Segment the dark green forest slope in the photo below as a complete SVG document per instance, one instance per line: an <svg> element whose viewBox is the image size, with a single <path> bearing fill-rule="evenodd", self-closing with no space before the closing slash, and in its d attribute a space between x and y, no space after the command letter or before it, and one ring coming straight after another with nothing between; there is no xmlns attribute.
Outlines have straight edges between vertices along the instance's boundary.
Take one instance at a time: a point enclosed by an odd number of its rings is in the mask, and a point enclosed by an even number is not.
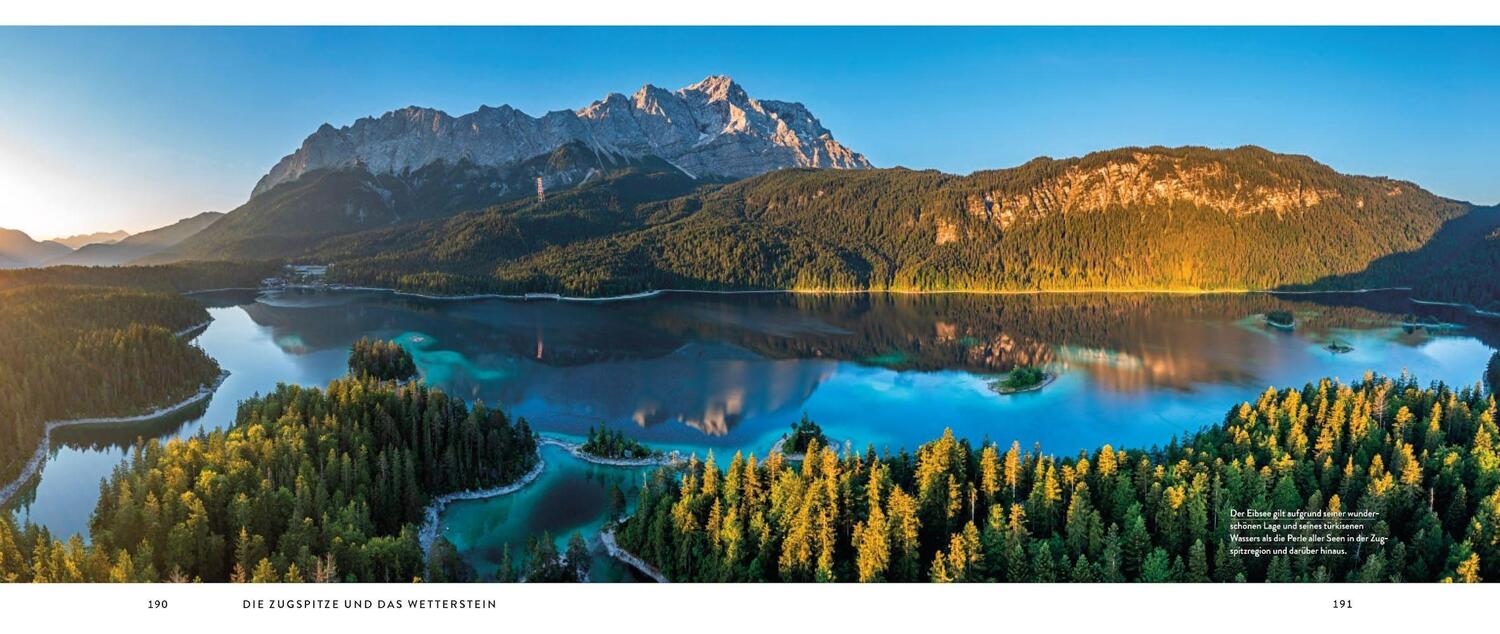
<svg viewBox="0 0 1500 634"><path fill-rule="evenodd" d="M897 170L864 173L782 172L735 184L702 196L702 211L680 221L634 233L551 250L496 269L496 280L503 289L553 290L589 294L660 288L834 288L1002 290L1136 288L1169 289L1277 288L1359 273L1382 256L1419 249L1447 222L1468 212L1469 208L1392 181L1341 176L1309 160L1244 149L1226 153L1162 150L1169 159L1139 163L1125 150L1075 161L1037 161L1021 168L960 178ZM1172 169L1177 177L1145 172L1149 169ZM1153 198L1158 187L1176 194ZM1404 281L1361 279L1363 283Z"/></svg>
<svg viewBox="0 0 1500 634"><path fill-rule="evenodd" d="M279 274L284 267L278 262L249 260L236 262L220 261L198 261L156 266L93 267L75 266L64 266L10 270L0 270L0 290L34 286L74 286L119 287L150 291L185 292L225 288L258 288L263 279Z"/></svg>
<svg viewBox="0 0 1500 634"><path fill-rule="evenodd" d="M1223 422L1161 449L1100 450L1062 457L958 439L947 434L912 453L838 455L824 447L799 466L774 453L764 462L736 455L722 472L712 457L679 473L660 470L644 489L637 512L618 529L619 542L676 581L1098 581L1193 582L1216 581L1475 581L1500 579L1500 439L1493 397L1472 388L1420 387L1414 379L1367 378L1350 386L1327 380L1298 389L1272 390L1230 411ZM1232 554L1231 511L1270 511L1323 511L1351 521L1370 511L1361 533L1378 538L1345 554L1270 555Z"/></svg>
<svg viewBox="0 0 1500 634"><path fill-rule="evenodd" d="M1414 289L1418 297L1431 300L1462 303L1493 313L1500 314L1500 229L1496 229L1474 244L1458 251L1450 261L1420 281ZM1500 218L1500 209L1492 209L1491 214Z"/></svg>
<svg viewBox="0 0 1500 634"><path fill-rule="evenodd" d="M70 418L133 415L186 399L219 375L219 366L197 347L173 334L208 320L208 313L201 304L181 296L128 289L41 286L0 291L0 387L0 471L0 482L8 482L18 474L39 445L45 421Z"/></svg>
<svg viewBox="0 0 1500 634"><path fill-rule="evenodd" d="M1310 159L1246 147L1233 150L1129 148L1064 160L1039 159L1017 168L959 176L899 169L856 171L785 170L719 187L703 187L674 199L636 205L633 223L560 225L520 224L528 204L499 208L442 231L425 231L421 248L395 250L435 254L425 258L360 255L391 252L389 241L359 233L339 240L340 249L324 251L335 279L435 292L558 292L598 296L661 288L925 289L1014 290L1055 289L1262 289L1295 286L1327 288L1409 285L1412 271L1436 270L1454 254L1446 249L1422 249L1449 223L1469 216L1472 206L1440 198L1404 181L1342 175ZM1405 252L1402 266L1367 272L1373 263ZM576 204L598 215L604 207L581 198Z"/></svg>

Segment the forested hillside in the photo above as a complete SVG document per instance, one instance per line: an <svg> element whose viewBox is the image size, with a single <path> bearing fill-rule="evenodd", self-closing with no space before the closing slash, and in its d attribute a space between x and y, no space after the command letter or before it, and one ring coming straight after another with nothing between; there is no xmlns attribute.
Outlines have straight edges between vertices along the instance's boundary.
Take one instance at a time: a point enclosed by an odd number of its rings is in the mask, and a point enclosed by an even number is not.
<svg viewBox="0 0 1500 634"><path fill-rule="evenodd" d="M203 261L154 266L95 267L67 266L13 270L0 270L0 289L47 285L62 286L120 287L156 291L184 292L222 288L258 288L263 279L279 274L283 267L277 262L251 260L238 262L216 261Z"/></svg>
<svg viewBox="0 0 1500 634"><path fill-rule="evenodd" d="M712 456L680 473L659 471L643 490L638 510L618 531L620 544L678 581L1180 581L1473 581L1500 579L1500 441L1494 397L1472 388L1422 387L1413 379L1368 378L1350 386L1327 380L1298 389L1272 390L1230 411L1223 422L1159 450L1101 448L1069 457L942 436L914 453L838 455L824 447L799 466L774 453L763 462L735 455L724 472ZM1353 555L1255 556L1230 554L1230 511L1260 510L1374 511L1378 519L1367 533L1390 539L1359 548Z"/></svg>
<svg viewBox="0 0 1500 634"><path fill-rule="evenodd" d="M426 505L434 494L506 484L530 470L537 460L535 439L524 420L513 423L501 412L467 404L420 384L402 386L366 378L350 378L332 381L325 390L282 385L269 395L241 403L234 427L187 439L144 442L101 488L87 547L77 535L63 543L37 527L16 528L7 514L0 514L0 580L11 581L376 581L407 582L423 576L427 567L416 533Z"/></svg>
<svg viewBox="0 0 1500 634"><path fill-rule="evenodd" d="M1418 297L1440 301L1464 303L1492 313L1500 314L1500 229L1495 229L1474 245L1455 254L1450 261L1417 284L1415 290ZM1491 214L1500 220L1500 210L1491 210Z"/></svg>
<svg viewBox="0 0 1500 634"><path fill-rule="evenodd" d="M39 445L45 421L68 418L134 415L183 400L217 377L220 367L195 346L173 334L208 320L207 310L193 300L174 295L126 289L75 287L30 287L0 291L0 387L0 483L14 479Z"/></svg>
<svg viewBox="0 0 1500 634"><path fill-rule="evenodd" d="M1411 283L1412 270L1431 270L1453 255L1442 249L1420 251L1448 223L1466 215L1472 207L1435 196L1405 181L1342 175L1310 159L1246 147L1233 150L1129 148L1064 160L1039 159L1016 168L959 176L897 169L862 171L785 170L720 187L710 187L642 208L642 225L586 240L587 232L563 235L500 222L518 215L515 209L492 211L489 226L474 223L426 246L442 257L381 262L382 267L329 251L334 278L436 292L546 291L599 296L660 288L937 289L1002 290L1065 289L1228 289ZM1385 275L1362 274L1376 261L1409 251L1418 253ZM493 244L523 245L486 251Z"/></svg>
<svg viewBox="0 0 1500 634"><path fill-rule="evenodd" d="M1124 148L1064 160L1037 159L1018 167L963 176L912 170L782 170L730 184L705 183L654 157L624 160L572 144L518 165L495 169L439 162L409 173L376 176L358 169L316 171L266 191L161 258L204 259L275 256L331 264L329 280L433 293L530 292L605 295L668 288L711 289L1093 290L1106 289L1335 289L1433 285L1443 297L1481 297L1472 273L1488 260L1462 258L1482 244L1474 237L1500 227L1500 214L1436 196L1409 182L1342 174L1307 157L1277 154L1258 148ZM1463 288L1434 273L1448 269L1464 275ZM545 202L534 196L537 175L550 183Z"/></svg>

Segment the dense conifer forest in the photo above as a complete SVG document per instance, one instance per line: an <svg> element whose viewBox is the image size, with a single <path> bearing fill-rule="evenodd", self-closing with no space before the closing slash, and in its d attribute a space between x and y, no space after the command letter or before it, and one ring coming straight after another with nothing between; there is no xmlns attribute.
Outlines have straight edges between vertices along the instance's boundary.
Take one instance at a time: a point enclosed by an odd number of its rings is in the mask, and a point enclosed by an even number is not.
<svg viewBox="0 0 1500 634"><path fill-rule="evenodd" d="M1453 261L1422 281L1415 290L1418 297L1440 301L1464 303L1495 314L1500 314L1500 230L1496 230L1485 237L1483 241L1460 253Z"/></svg>
<svg viewBox="0 0 1500 634"><path fill-rule="evenodd" d="M183 292L228 288L258 288L262 280L280 273L283 265L276 262L254 261L231 262L221 261L203 261L151 266L95 267L67 266L5 270L0 270L0 289L47 285L66 286L124 287L145 290Z"/></svg>
<svg viewBox="0 0 1500 634"><path fill-rule="evenodd" d="M1368 377L1350 386L1327 380L1298 389L1272 390L1230 411L1222 423L1160 448L1120 450L1110 446L1068 457L944 436L911 452L840 455L815 447L800 465L773 454L763 462L736 454L723 471L713 455L680 471L661 470L644 486L638 510L618 531L620 544L678 581L1006 581L1010 582L1475 581L1500 579L1500 461L1494 397L1477 388L1421 387L1414 378ZM1230 555L1231 510L1261 510L1374 511L1378 519L1368 532L1389 539L1346 556Z"/></svg>
<svg viewBox="0 0 1500 634"><path fill-rule="evenodd" d="M176 295L119 288L34 286L0 291L0 387L0 471L0 483L16 477L39 445L46 421L76 418L135 415L185 399L219 376L219 366L200 349L174 334L209 320L208 312L198 302Z"/></svg>
<svg viewBox="0 0 1500 634"><path fill-rule="evenodd" d="M0 515L0 580L19 581L411 581L429 572L416 532L432 495L493 486L515 480L537 464L536 439L524 420L512 422L501 412L461 401L421 384L398 385L364 376L335 380L323 390L281 385L271 394L241 403L234 427L182 440L142 442L101 488L87 546L78 535L61 542L41 527L14 527L8 514Z"/></svg>

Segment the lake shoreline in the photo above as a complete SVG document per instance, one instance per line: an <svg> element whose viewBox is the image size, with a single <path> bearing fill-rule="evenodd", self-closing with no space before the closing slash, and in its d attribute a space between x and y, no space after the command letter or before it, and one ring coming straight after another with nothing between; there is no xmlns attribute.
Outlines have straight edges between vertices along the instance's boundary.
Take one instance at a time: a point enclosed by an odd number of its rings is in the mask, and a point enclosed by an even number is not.
<svg viewBox="0 0 1500 634"><path fill-rule="evenodd" d="M1413 303L1424 305L1452 307L1458 308L1470 314L1490 318L1500 318L1500 312L1487 311L1478 308L1470 304L1454 302L1448 302L1429 300L1422 300L1414 298L1408 298Z"/></svg>
<svg viewBox="0 0 1500 634"><path fill-rule="evenodd" d="M174 333L174 336L181 338L191 335L195 337L212 324L212 318L211 318L202 322L178 331Z"/></svg>
<svg viewBox="0 0 1500 634"><path fill-rule="evenodd" d="M599 533L600 540L609 556L627 565L656 582L664 584L671 582L660 571L635 555L619 546L614 533L616 527L610 526Z"/></svg>
<svg viewBox="0 0 1500 634"><path fill-rule="evenodd" d="M162 407L143 414L117 417L95 417L49 421L44 424L44 433L37 449L17 477L0 489L0 507L7 506L26 483L39 474L51 447L51 432L65 427L127 424L154 420L174 414L210 398L230 375L229 371L222 371L216 380L201 387L197 393L180 402Z"/></svg>
<svg viewBox="0 0 1500 634"><path fill-rule="evenodd" d="M1081 289L941 289L925 290L903 289L740 289L732 290L668 288L605 296L575 296L552 292L506 293L477 293L446 295L403 290L398 288L333 283L329 284L303 284L264 288L259 290L306 290L378 292L433 301L469 301L492 300L519 301L555 301L593 303L642 300L669 294L736 295L780 294L811 295L873 295L880 294L903 295L993 295L997 296L1114 294L1177 295L1250 295L1257 294L1294 296L1309 295L1364 294L1386 292L1412 292L1411 287L1386 287L1351 289L1309 290L1248 289L1242 288L1200 289L1145 288L1137 289L1099 288ZM1419 300L1410 299L1419 303L1430 303ZM1483 314L1500 315L1478 311Z"/></svg>
<svg viewBox="0 0 1500 634"><path fill-rule="evenodd" d="M424 521L419 529L418 536L419 544L425 556L438 536L438 526L441 516L447 505L453 502L483 499L508 495L524 488L536 480L545 471L546 463L538 454L537 464L530 471L511 483L490 488L463 491L445 494L434 498L424 510Z"/></svg>

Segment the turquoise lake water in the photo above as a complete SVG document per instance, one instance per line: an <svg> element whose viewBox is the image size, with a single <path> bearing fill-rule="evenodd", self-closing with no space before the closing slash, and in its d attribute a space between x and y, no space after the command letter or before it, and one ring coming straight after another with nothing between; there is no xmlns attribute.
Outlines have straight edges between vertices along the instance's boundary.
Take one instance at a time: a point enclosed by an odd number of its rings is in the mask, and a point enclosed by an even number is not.
<svg viewBox="0 0 1500 634"><path fill-rule="evenodd" d="M643 300L615 302L436 301L376 292L301 292L204 295L215 320L196 341L232 374L207 404L167 419L123 427L59 431L43 473L13 506L18 519L42 523L58 534L85 532L100 480L125 458L135 437L181 437L231 424L238 401L286 382L317 386L343 373L347 348L362 335L395 339L412 351L424 381L525 418L542 434L578 439L592 426L610 426L655 447L728 459L735 451L762 454L804 413L820 423L830 438L855 449L913 449L950 427L961 437L1040 445L1059 454L1102 445L1149 446L1219 421L1232 405L1254 398L1269 386L1298 386L1327 375L1355 381L1368 372L1414 374L1422 380L1474 385L1499 338L1494 322L1474 322L1440 308L1422 307L1421 317L1467 323L1458 330L1402 326L1415 308L1398 293L1284 298L1261 295L737 295L671 294ZM492 573L505 544L519 555L532 535L548 532L562 545L575 530L595 542L611 485L632 496L646 470L586 464L553 447L543 449L547 469L535 484L507 497L450 504L440 527L482 574ZM1019 366L1043 366L1059 378L1039 392L1000 396L988 388L995 376ZM1299 319L1293 332L1267 328L1260 316L1270 310L1291 310ZM595 580L631 580L633 574L598 556ZM1354 347L1339 354L1326 347L1335 339Z"/></svg>

